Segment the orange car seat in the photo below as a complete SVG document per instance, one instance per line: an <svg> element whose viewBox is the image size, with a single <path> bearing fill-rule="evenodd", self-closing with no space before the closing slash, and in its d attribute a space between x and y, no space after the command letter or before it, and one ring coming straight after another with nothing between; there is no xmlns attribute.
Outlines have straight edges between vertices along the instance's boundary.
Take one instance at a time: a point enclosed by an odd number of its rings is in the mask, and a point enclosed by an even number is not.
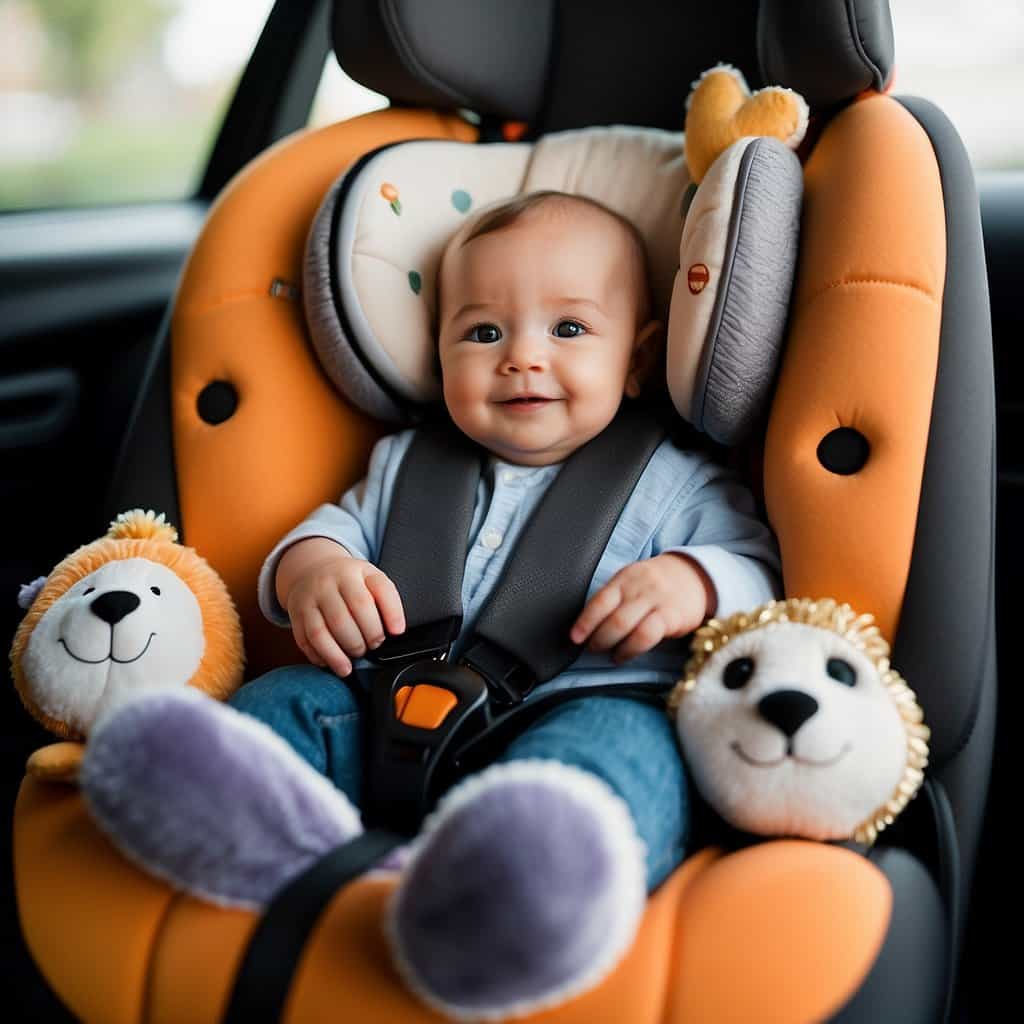
<svg viewBox="0 0 1024 1024"><path fill-rule="evenodd" d="M338 0L332 24L336 54L350 74L392 97L391 109L288 138L255 160L221 194L184 272L164 345L139 406L110 500L111 512L136 505L160 508L224 577L243 615L250 675L299 659L289 634L269 627L255 608L255 579L264 554L291 524L359 478L380 425L339 397L311 355L296 291L308 225L333 178L367 151L402 138L491 139L494 121L525 122L529 138L566 128L620 121L677 130L691 79L720 58L804 94L817 118L806 151L801 251L786 344L760 462L767 515L781 545L787 596L832 596L873 613L894 647L893 662L917 691L932 731L932 768L923 794L866 857L836 846L792 841L699 851L654 895L632 953L598 989L537 1021L939 1020L950 1006L988 781L996 687L993 602L994 410L989 319L978 207L968 160L951 126L932 105L885 95L894 54L885 0L725 0L712 8L542 0L512 5L492 0ZM89 1021L218 1021L226 1011L257 918L183 897L126 863L94 829L76 792L25 781L15 816L15 867L20 916L28 945L51 985L77 1016ZM303 941L281 1014L287 1020L437 1020L399 985L378 926L389 883L378 878L356 882L336 894ZM486 114L479 127L459 112Z"/></svg>

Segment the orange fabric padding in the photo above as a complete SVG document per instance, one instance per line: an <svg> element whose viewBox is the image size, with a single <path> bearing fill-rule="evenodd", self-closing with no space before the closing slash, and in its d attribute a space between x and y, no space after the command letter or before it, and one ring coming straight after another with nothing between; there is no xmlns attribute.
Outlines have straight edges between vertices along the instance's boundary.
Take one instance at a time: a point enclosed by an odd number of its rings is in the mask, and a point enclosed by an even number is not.
<svg viewBox="0 0 1024 1024"><path fill-rule="evenodd" d="M719 860L691 884L681 911L675 957L677 974L664 1024L735 1022L792 1024L824 1020L840 1008L859 987L877 958L887 932L892 904L891 887L880 871L864 857L844 849L810 842L791 840L759 844Z"/></svg>
<svg viewBox="0 0 1024 1024"><path fill-rule="evenodd" d="M428 684L419 684L412 687L405 701L400 703L399 699L407 688L403 687L396 696L396 714L404 724L418 728L433 729L438 727L457 703L457 699L451 691Z"/></svg>
<svg viewBox="0 0 1024 1024"><path fill-rule="evenodd" d="M166 885L134 868L109 845L93 826L77 788L25 779L15 807L13 838L15 887L22 931L29 950L49 984L79 1019L107 1024L137 1024L143 1020L152 951L175 896Z"/></svg>
<svg viewBox="0 0 1024 1024"><path fill-rule="evenodd" d="M887 881L868 860L843 849L808 842L781 841L762 844L729 856L708 848L690 857L649 902L637 941L621 964L597 989L564 1006L525 1018L534 1024L590 1024L595 1021L628 1021L632 1024L716 1024L728 1021L802 1022L820 1019L846 1002L870 969L885 938L892 898ZM94 829L77 790L25 780L15 814L15 875L23 926L29 947L56 992L82 1020L136 1024L217 1024L224 1013L240 961L257 919L253 913L210 906L175 894L122 859ZM392 965L383 930L385 904L395 881L373 874L338 892L315 930L300 963L284 1015L288 1024L330 1020L367 1020L410 1024L441 1021L403 987Z"/></svg>
<svg viewBox="0 0 1024 1024"><path fill-rule="evenodd" d="M910 564L935 382L946 255L942 190L933 149L922 128L898 102L878 94L849 106L826 127L805 168L806 183L800 257L788 339L766 438L765 497L769 518L780 542L786 595L836 598L873 615L890 643L897 627ZM816 449L824 436L839 426L860 430L871 446L865 468L851 475L834 475L819 463Z"/></svg>
<svg viewBox="0 0 1024 1024"><path fill-rule="evenodd" d="M172 325L172 391L174 448L184 541L198 550L221 574L238 605L246 639L250 678L276 665L304 660L288 632L269 626L256 607L256 581L261 562L277 540L319 503L333 501L364 472L370 448L384 428L342 400L322 373L306 339L301 301L270 292L275 279L300 286L305 240L311 220L333 180L366 151L394 140L427 137L473 141L477 130L456 117L431 112L390 109L287 138L264 153L237 176L217 200L187 264L178 291ZM219 425L209 425L198 416L197 399L204 387L216 380L231 382L240 397L236 413Z"/></svg>

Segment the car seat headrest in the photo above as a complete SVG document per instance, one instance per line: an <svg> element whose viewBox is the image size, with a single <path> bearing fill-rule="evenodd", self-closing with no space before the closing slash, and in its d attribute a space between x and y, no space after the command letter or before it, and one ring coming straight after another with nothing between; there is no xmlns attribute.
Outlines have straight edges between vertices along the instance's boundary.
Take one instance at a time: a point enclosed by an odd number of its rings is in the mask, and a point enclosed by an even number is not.
<svg viewBox="0 0 1024 1024"><path fill-rule="evenodd" d="M884 88L893 67L893 35L888 0L719 0L714 6L646 0L595 5L592 0L376 0L347 0L334 4L331 32L338 63L356 80L399 103L453 110L464 108L485 115L529 123L536 135L586 125L623 123L673 128L691 84L700 71L724 59L745 69L753 89L772 82L801 92L813 109L838 103L868 88Z"/></svg>
<svg viewBox="0 0 1024 1024"><path fill-rule="evenodd" d="M548 136L533 144L472 145L427 139L401 143L368 153L333 185L313 222L307 246L303 291L312 342L326 373L340 392L373 417L394 422L414 421L421 407L440 398L434 331L437 271L444 246L467 218L492 203L537 190L554 189L597 199L635 224L646 244L655 313L667 326L669 390L681 414L724 443L732 443L757 416L767 396L780 346L795 262L802 174L796 155L772 138L744 138L720 156L696 194L683 232L684 201L689 184L680 135L654 130L622 127L585 129ZM707 275L696 288L692 275L699 264Z"/></svg>

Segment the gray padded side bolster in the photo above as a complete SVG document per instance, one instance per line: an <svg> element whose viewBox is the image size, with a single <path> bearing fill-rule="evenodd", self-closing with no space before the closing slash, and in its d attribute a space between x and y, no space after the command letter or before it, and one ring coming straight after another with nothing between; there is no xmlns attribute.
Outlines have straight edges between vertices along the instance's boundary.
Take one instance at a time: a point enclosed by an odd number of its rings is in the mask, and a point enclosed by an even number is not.
<svg viewBox="0 0 1024 1024"><path fill-rule="evenodd" d="M851 98L864 89L883 89L891 77L894 61L894 44L892 23L888 0L761 0L758 18L757 45L762 74L765 80L800 91L812 109L828 107Z"/></svg>
<svg viewBox="0 0 1024 1024"><path fill-rule="evenodd" d="M889 927L882 949L868 976L853 997L831 1020L831 1024L874 1024L881 1021L899 1021L903 1024L935 1024L942 1021L948 980L947 946L949 925L946 921L941 896L934 881L919 861L907 852L894 848L878 848L868 858L885 874L892 888L893 904Z"/></svg>
<svg viewBox="0 0 1024 1024"><path fill-rule="evenodd" d="M356 80L398 102L451 109L462 107L515 120L532 120L540 105L546 76L554 19L554 0L432 0L341 0L335 3L331 29L335 53L341 66Z"/></svg>
<svg viewBox="0 0 1024 1024"><path fill-rule="evenodd" d="M782 347L797 257L803 182L801 165L795 154L777 139L756 138L744 152L737 180L721 281L694 388L694 425L722 444L735 444L748 433L768 403Z"/></svg>
<svg viewBox="0 0 1024 1024"><path fill-rule="evenodd" d="M995 399L991 324L979 206L969 160L955 129L938 109L924 99L899 99L926 131L935 149L945 203L947 246L938 365L912 558L892 660L918 694L931 732L932 766L937 767L963 749L973 730L989 651L994 605L995 476L994 471Z"/></svg>

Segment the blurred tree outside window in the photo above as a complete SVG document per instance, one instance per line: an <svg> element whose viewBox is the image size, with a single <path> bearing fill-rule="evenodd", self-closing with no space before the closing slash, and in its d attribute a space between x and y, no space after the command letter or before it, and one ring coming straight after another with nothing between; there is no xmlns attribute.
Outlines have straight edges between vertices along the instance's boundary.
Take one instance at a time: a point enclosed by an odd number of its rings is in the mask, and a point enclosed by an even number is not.
<svg viewBox="0 0 1024 1024"><path fill-rule="evenodd" d="M194 192L230 97L272 5L272 0L0 0L0 210L85 205L182 198Z"/></svg>
<svg viewBox="0 0 1024 1024"><path fill-rule="evenodd" d="M193 193L238 78L272 6L272 0L0 0L0 211L182 198ZM1024 0L979 4L971 0L891 0L896 38L896 94L916 94L935 101L953 121L978 169L1024 167L1024 125L1011 100L1024 94ZM350 80L331 55L328 59L310 119L312 128L387 105L387 100Z"/></svg>

